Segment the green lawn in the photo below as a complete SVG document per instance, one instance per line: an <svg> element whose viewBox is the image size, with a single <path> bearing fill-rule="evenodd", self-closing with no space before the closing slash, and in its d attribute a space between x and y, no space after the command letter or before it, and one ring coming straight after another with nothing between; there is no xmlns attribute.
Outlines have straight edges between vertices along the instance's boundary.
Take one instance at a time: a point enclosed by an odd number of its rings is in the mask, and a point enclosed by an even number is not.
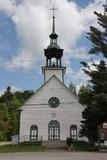
<svg viewBox="0 0 107 160"><path fill-rule="evenodd" d="M7 153L20 152L38 152L46 150L45 149L45 148L39 145L33 145L35 144L31 145L12 145L0 146L0 153Z"/></svg>
<svg viewBox="0 0 107 160"><path fill-rule="evenodd" d="M10 145L0 146L0 153L8 153L23 152L37 152L46 151L45 147L40 146L42 145L32 144L23 144L19 145ZM98 147L90 145L78 143L75 142L73 146L74 146L74 148L70 150L73 151L77 152L80 151L87 151L91 152L90 151L94 152L99 151L98 148ZM106 149L107 151L107 147L102 147L99 149ZM67 152L68 151L70 151L68 146Z"/></svg>

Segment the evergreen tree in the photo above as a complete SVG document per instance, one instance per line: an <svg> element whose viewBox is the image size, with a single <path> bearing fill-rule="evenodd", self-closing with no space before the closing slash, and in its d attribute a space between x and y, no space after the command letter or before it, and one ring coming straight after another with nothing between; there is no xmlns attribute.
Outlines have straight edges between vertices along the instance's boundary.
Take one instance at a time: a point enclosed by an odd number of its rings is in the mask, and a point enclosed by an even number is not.
<svg viewBox="0 0 107 160"><path fill-rule="evenodd" d="M87 37L92 43L92 47L89 52L89 54L99 54L97 53L102 54L106 59L107 57L107 15L106 11L105 14L104 15L96 12L94 12L97 17L98 21L99 26L100 24L101 29L99 29L95 27L91 26L90 28L90 32L88 33L88 37ZM105 10L105 12L107 7L107 6L104 7L106 7Z"/></svg>
<svg viewBox="0 0 107 160"><path fill-rule="evenodd" d="M85 66L84 72L89 76L91 80L90 81L90 86L86 87L82 87L80 90L79 95L80 103L86 106L82 114L84 120L82 122L82 128L80 132L82 136L86 136L89 140L90 142L94 142L97 141L97 129L98 125L103 123L107 118L107 67L104 61L100 61L100 64L98 65L93 64L96 66L96 70L94 71L89 70L89 69L88 65L87 67Z"/></svg>
<svg viewBox="0 0 107 160"><path fill-rule="evenodd" d="M82 114L83 118L81 131L80 132L82 136L85 136L92 142L98 141L97 140L98 133L97 135L98 126L101 124L106 120L107 120L107 66L106 61L100 60L100 64L93 64L93 67L97 68L94 71L90 69L87 63L83 62L82 63L84 67L84 71L90 78L90 83L91 87L89 88L89 92L84 92L84 89L80 90L79 97L80 101L84 106L85 104L85 108ZM94 12L97 17L98 21L99 26L100 24L100 29L97 28L92 26L90 27L90 31L88 34L88 38L92 43L92 47L89 52L89 54L100 54L105 58L107 58L107 5L105 5L105 13L103 14L99 14L101 13Z"/></svg>
<svg viewBox="0 0 107 160"><path fill-rule="evenodd" d="M72 93L76 95L76 88L72 82L69 84L69 88Z"/></svg>

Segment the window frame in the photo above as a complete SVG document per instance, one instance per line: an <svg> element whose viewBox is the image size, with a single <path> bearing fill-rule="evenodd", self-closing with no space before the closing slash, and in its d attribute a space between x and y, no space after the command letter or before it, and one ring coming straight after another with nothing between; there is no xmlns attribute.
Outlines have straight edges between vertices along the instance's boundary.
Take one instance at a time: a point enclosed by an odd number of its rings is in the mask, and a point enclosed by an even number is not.
<svg viewBox="0 0 107 160"><path fill-rule="evenodd" d="M49 122L48 129L48 139L51 140L60 140L60 124L57 120L53 120Z"/></svg>
<svg viewBox="0 0 107 160"><path fill-rule="evenodd" d="M32 125L30 128L30 139L31 141L36 140L38 140L38 126L36 125ZM32 133L33 133L33 134L32 135ZM35 133L36 133L36 134L35 135Z"/></svg>
<svg viewBox="0 0 107 160"><path fill-rule="evenodd" d="M77 125L71 125L70 128L70 138L72 138L72 140L77 140L77 132L78 130Z"/></svg>

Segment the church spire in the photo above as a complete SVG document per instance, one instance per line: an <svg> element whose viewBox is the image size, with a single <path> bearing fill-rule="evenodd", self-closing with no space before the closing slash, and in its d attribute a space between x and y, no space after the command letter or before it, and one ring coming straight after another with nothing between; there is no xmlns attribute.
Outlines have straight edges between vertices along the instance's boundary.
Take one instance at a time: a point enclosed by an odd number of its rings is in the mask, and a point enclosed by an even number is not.
<svg viewBox="0 0 107 160"><path fill-rule="evenodd" d="M53 4L53 8L49 9L53 11L53 18L52 29L52 33L49 35L50 39L50 43L48 47L46 48L48 49L45 49L46 62L46 66L49 67L60 67L58 68L62 67L62 64L61 59L63 55L63 49L61 49L57 42L58 35L57 34L55 31L55 10L57 10L54 6ZM56 60L57 61L53 63L52 59L55 58Z"/></svg>
<svg viewBox="0 0 107 160"><path fill-rule="evenodd" d="M55 31L55 10L56 10L58 9L53 6L53 8L49 9L53 11L53 21L52 28L52 32L50 36L51 39L57 39L58 36ZM56 42L57 42L57 41L56 40Z"/></svg>
<svg viewBox="0 0 107 160"><path fill-rule="evenodd" d="M53 12L53 23L52 32L55 32L55 10L56 10L58 9L54 7L54 4L52 9L51 7L51 9Z"/></svg>
<svg viewBox="0 0 107 160"><path fill-rule="evenodd" d="M45 67L42 67L42 71L44 75L44 82L46 82L48 80L54 75L63 82L64 82L64 75L66 71L66 67L62 66L62 65L63 49L59 48L61 47L59 46L57 41L58 35L56 32L55 21L56 20L55 17L55 10L57 10L54 6L53 4L53 7L49 10L52 10L53 14L52 19L52 28L51 32L52 31L50 35L49 34L50 39L50 43L46 49L44 49L44 54L46 58L46 63Z"/></svg>
<svg viewBox="0 0 107 160"><path fill-rule="evenodd" d="M55 16L53 16L53 27L52 32L55 32Z"/></svg>

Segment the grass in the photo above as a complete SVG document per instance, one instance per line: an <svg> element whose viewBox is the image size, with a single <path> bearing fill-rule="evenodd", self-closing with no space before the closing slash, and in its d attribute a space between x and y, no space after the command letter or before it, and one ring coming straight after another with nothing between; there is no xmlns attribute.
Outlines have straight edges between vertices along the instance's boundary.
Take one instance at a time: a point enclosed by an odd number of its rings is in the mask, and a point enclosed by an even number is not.
<svg viewBox="0 0 107 160"><path fill-rule="evenodd" d="M26 145L20 144L22 145L10 145L0 146L0 153L8 153L21 152L38 152L43 151L46 149L40 145L33 144L31 145Z"/></svg>
<svg viewBox="0 0 107 160"><path fill-rule="evenodd" d="M22 144L18 145L10 145L0 146L0 153L8 153L23 152L37 152L46 151L45 147L40 146L42 145L36 144ZM98 147L96 146L91 145L85 142L73 142L74 149L71 149L71 151L81 152L80 151L86 152L86 151L90 152L94 152L98 151ZM107 149L107 147L102 147L99 149Z"/></svg>

